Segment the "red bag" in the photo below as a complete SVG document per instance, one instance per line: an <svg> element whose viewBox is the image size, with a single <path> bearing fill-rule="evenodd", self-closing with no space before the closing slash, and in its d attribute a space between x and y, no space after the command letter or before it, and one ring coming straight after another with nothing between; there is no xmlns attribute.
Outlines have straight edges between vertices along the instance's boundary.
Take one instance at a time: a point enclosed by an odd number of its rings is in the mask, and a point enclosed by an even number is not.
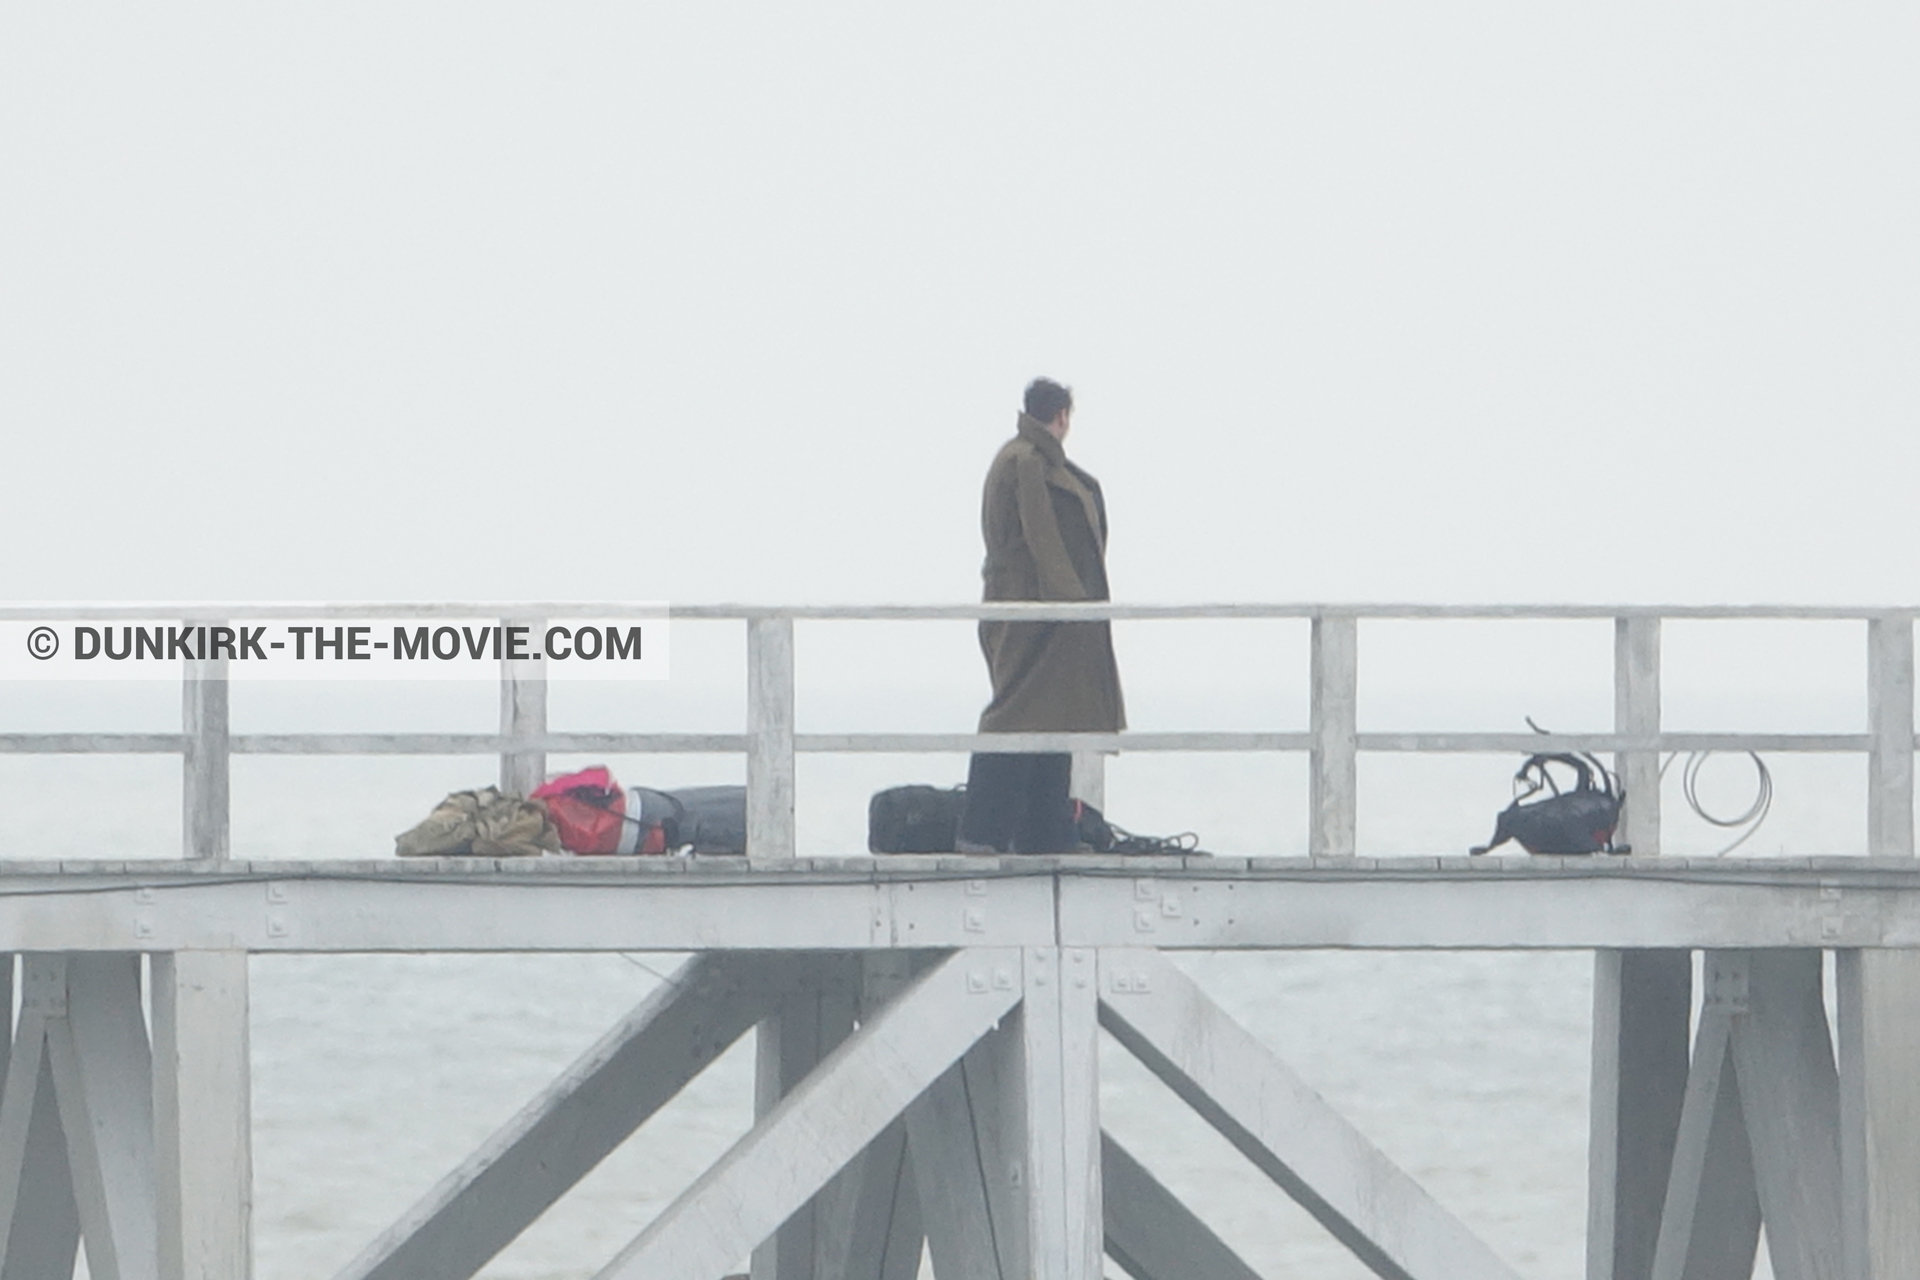
<svg viewBox="0 0 1920 1280"><path fill-rule="evenodd" d="M667 850L666 832L662 820L642 821L644 806L636 788L630 814L628 797L605 766L596 766L547 781L533 792L531 798L543 802L565 850L582 855L663 855Z"/></svg>
<svg viewBox="0 0 1920 1280"><path fill-rule="evenodd" d="M626 822L624 793L605 766L596 766L546 782L532 792L531 798L545 803L549 816L565 849L577 854L612 854L618 851Z"/></svg>

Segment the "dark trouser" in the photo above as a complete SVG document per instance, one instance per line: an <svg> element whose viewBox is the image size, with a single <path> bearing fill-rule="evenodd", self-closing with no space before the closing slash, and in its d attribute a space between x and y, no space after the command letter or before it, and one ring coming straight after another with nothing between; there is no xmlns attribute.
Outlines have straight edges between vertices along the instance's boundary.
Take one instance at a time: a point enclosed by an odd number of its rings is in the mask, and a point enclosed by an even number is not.
<svg viewBox="0 0 1920 1280"><path fill-rule="evenodd" d="M971 758L966 799L958 831L960 841L1013 853L1060 853L1073 851L1078 843L1070 798L1071 756L1067 754L976 753Z"/></svg>

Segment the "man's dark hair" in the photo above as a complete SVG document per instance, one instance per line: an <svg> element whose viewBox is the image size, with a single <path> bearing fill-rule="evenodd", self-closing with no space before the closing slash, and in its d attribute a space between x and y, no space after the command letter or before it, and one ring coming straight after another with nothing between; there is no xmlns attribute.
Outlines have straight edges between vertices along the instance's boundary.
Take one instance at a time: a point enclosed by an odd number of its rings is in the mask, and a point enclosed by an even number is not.
<svg viewBox="0 0 1920 1280"><path fill-rule="evenodd" d="M1034 380L1026 389L1024 397L1024 408L1028 415L1043 423L1050 423L1063 411L1072 411L1073 401L1071 390L1063 385L1046 378L1039 378Z"/></svg>

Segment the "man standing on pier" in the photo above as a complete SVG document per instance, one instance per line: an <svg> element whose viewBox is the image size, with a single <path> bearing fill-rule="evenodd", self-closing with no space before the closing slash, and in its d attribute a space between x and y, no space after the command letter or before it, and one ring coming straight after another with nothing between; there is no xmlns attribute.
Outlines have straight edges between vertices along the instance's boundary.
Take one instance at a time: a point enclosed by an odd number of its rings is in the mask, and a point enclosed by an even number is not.
<svg viewBox="0 0 1920 1280"><path fill-rule="evenodd" d="M991 601L1102 601L1110 599L1104 559L1108 523L1099 483L1067 459L1064 449L1073 407L1071 391L1060 383L1038 378L1027 388L1015 435L996 455L985 481L982 521L986 550L983 599ZM980 717L979 732L1118 732L1126 722L1108 621L1093 621L981 621L978 632L992 682L992 699ZM963 853L1053 853L1074 851L1078 843L1069 794L1072 757L1065 753L975 753L956 848Z"/></svg>

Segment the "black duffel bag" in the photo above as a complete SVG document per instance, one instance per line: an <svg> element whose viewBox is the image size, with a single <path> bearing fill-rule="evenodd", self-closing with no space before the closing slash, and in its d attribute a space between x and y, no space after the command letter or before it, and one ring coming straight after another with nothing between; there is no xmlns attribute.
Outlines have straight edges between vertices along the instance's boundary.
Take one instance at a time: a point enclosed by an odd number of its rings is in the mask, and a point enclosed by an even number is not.
<svg viewBox="0 0 1920 1280"><path fill-rule="evenodd" d="M658 826L663 832L665 849L709 855L738 855L746 852L746 797L744 785L717 785L665 791L642 787L629 787L628 819L644 827Z"/></svg>
<svg viewBox="0 0 1920 1280"><path fill-rule="evenodd" d="M868 819L870 852L878 854L905 853L954 853L958 827L967 792L964 787L945 788L916 784L891 787L876 793L870 799Z"/></svg>
<svg viewBox="0 0 1920 1280"><path fill-rule="evenodd" d="M913 853L954 853L959 825L966 798L966 787L941 788L923 784L891 787L873 794L868 808L869 851L878 854ZM1078 841L1093 851L1144 852L1148 849L1120 849L1121 834L1105 820L1099 809L1080 800L1070 800ZM1155 853L1166 842L1155 842Z"/></svg>

